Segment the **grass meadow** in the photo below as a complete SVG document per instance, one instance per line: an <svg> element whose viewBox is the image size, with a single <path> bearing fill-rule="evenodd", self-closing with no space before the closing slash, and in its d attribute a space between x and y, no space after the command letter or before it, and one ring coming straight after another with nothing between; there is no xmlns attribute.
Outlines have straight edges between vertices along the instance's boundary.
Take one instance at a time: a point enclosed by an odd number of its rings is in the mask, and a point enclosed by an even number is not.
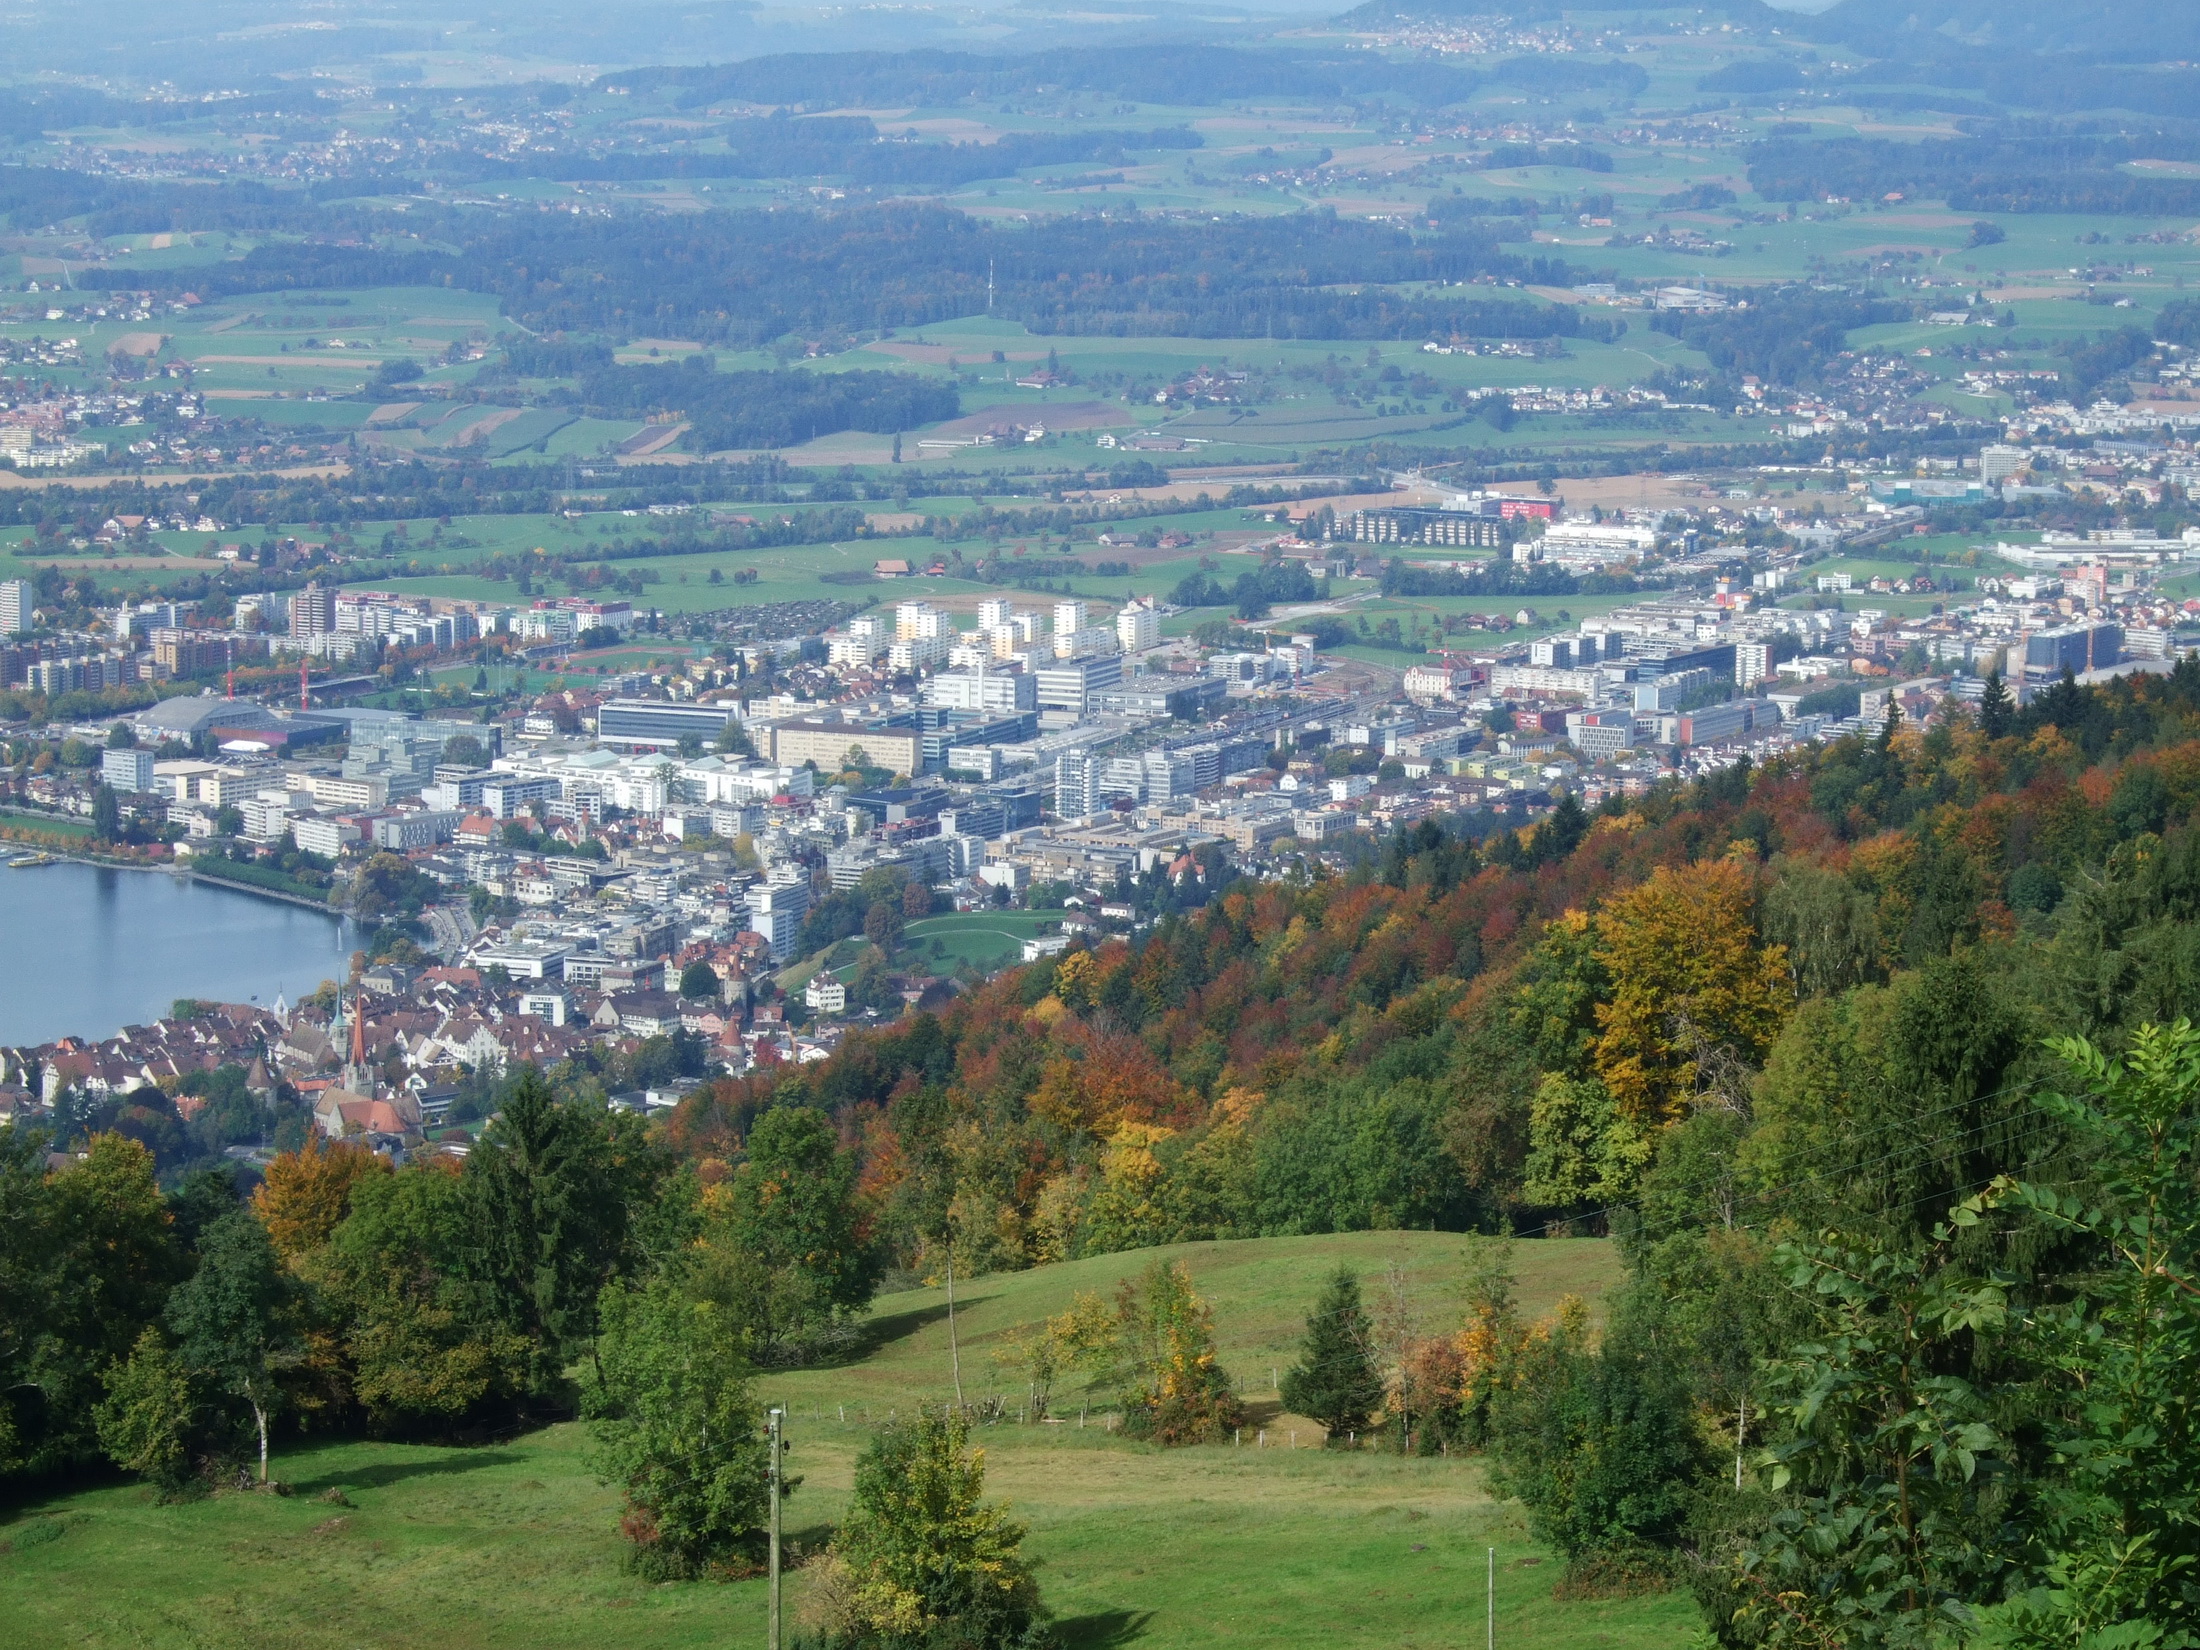
<svg viewBox="0 0 2200 1650"><path fill-rule="evenodd" d="M1288 1363L1304 1316L1330 1270L1349 1262L1380 1291L1391 1266L1427 1329L1458 1321L1469 1238L1394 1232L1175 1246L1215 1311L1219 1346L1255 1418L1244 1444L1168 1451L1122 1441L1058 1390L1059 1425L1024 1425L1011 1418L980 1430L992 1495L1012 1503L1068 1650L1431 1650L1481 1639L1489 1549L1495 1547L1497 1639L1510 1650L1666 1650L1693 1635L1694 1610L1681 1594L1561 1604L1551 1595L1559 1564L1529 1538L1516 1507L1491 1498L1478 1462L1316 1449L1314 1424L1279 1413L1271 1371ZM159 1650L413 1650L413 1646L698 1648L763 1639L762 1582L649 1585L622 1568L618 1498L587 1470L584 1429L569 1423L475 1449L334 1439L291 1443L275 1462L289 1497L229 1493L166 1507L129 1482L22 1500L0 1512L0 1638L10 1643ZM768 1376L758 1395L789 1408L790 1470L801 1476L788 1523L799 1549L817 1550L847 1502L855 1457L875 1424L897 1410L953 1396L955 1353L971 1400L1015 1385L990 1356L1010 1330L1065 1307L1080 1289L1107 1293L1156 1254L1139 1251L969 1282L959 1288L952 1348L942 1289L913 1290L878 1301L865 1355L838 1367ZM1516 1257L1525 1309L1547 1312L1565 1292L1595 1297L1617 1279L1617 1259L1602 1241L1522 1243ZM798 1568L788 1585L798 1611L805 1579Z"/></svg>

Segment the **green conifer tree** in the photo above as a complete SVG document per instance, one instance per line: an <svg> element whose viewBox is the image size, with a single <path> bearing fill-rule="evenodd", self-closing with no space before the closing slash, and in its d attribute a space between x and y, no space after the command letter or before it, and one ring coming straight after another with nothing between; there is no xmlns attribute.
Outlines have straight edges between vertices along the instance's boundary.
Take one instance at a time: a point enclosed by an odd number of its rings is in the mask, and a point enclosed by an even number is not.
<svg viewBox="0 0 2200 1650"><path fill-rule="evenodd" d="M1979 706L1980 728L1988 738L1998 739L2009 733L2015 710L2014 703L1998 667L1990 670L1986 676Z"/></svg>
<svg viewBox="0 0 2200 1650"><path fill-rule="evenodd" d="M1358 1277L1348 1269L1337 1271L1307 1322L1300 1362L1285 1374L1280 1387L1287 1408L1322 1422L1333 1439L1366 1431L1384 1392L1370 1353L1371 1325L1362 1302Z"/></svg>

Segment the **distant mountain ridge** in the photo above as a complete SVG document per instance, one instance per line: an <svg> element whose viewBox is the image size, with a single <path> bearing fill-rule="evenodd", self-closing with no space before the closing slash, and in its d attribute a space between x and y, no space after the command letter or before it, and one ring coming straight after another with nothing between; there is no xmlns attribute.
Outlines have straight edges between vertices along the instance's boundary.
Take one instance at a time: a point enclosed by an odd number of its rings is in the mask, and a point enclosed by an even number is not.
<svg viewBox="0 0 2200 1650"><path fill-rule="evenodd" d="M1981 48L2079 54L2095 61L2147 63L2188 59L2200 54L2200 7L2187 0L1845 0L1816 16L1789 15L1780 24L1792 36L1851 44L1878 57L1898 56L1906 43L1945 43L1950 49Z"/></svg>
<svg viewBox="0 0 2200 1650"><path fill-rule="evenodd" d="M2191 0L1895 0L1846 0L1815 14L1776 9L1757 0L1711 0L1705 8L1796 39L1847 45L1882 60L1925 52L1933 58L1977 51L2071 54L2095 63L2160 63L2200 58L2200 7ZM1443 20L1499 16L1523 23L1547 22L1569 15L1672 9L1658 0L1601 0L1592 6L1566 5L1557 0L1524 0L1508 5L1491 0L1369 0L1334 19L1340 25L1365 27L1409 19Z"/></svg>

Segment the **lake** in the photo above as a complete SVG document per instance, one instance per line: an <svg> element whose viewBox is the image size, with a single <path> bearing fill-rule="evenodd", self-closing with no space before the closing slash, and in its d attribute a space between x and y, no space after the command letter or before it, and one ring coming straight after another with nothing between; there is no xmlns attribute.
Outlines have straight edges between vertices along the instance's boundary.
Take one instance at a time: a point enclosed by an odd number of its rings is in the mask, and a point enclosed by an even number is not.
<svg viewBox="0 0 2200 1650"><path fill-rule="evenodd" d="M177 997L271 1004L279 991L293 1001L343 973L354 936L350 925L329 914L234 890L178 880L173 875L60 863L14 871L0 862L0 1045L33 1045L71 1034L98 1039L163 1016Z"/></svg>

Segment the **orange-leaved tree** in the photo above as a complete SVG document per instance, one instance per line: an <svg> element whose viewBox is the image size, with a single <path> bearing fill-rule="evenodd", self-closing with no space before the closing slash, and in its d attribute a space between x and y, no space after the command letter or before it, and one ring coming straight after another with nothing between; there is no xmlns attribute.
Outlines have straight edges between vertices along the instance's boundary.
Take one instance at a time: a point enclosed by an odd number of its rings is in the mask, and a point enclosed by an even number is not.
<svg viewBox="0 0 2200 1650"><path fill-rule="evenodd" d="M253 1205L276 1251L288 1264L324 1245L349 1211L353 1187L362 1179L391 1172L389 1162L370 1150L342 1143L327 1145L312 1139L301 1151L281 1153L268 1166L265 1180L254 1194Z"/></svg>

